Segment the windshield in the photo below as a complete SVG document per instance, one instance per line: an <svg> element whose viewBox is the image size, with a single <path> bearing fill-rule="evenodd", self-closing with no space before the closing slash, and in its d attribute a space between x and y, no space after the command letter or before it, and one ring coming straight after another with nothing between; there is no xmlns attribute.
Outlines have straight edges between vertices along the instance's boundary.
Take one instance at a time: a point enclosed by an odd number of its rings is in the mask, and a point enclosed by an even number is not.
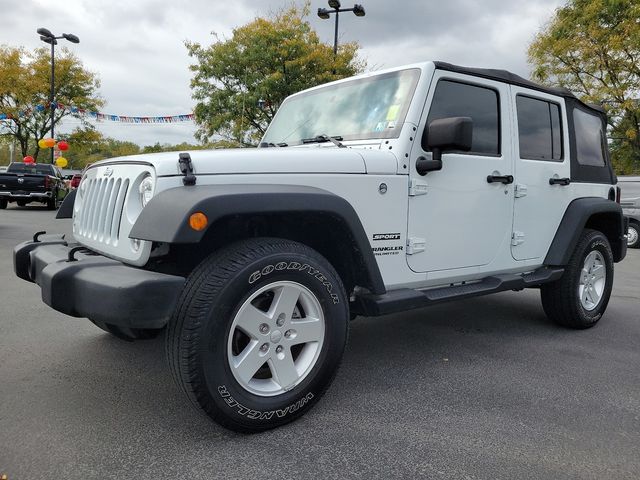
<svg viewBox="0 0 640 480"><path fill-rule="evenodd" d="M41 174L48 175L53 174L52 170L52 166L47 164L34 164L16 163L12 163L8 168L8 173L16 173L37 174Z"/></svg>
<svg viewBox="0 0 640 480"><path fill-rule="evenodd" d="M301 144L303 139L309 139L324 135L339 137L344 140L360 140L378 138L398 138L420 74L420 69L409 69L350 81L317 89L291 97L284 101L264 136L262 143L275 145L285 143L289 145Z"/></svg>

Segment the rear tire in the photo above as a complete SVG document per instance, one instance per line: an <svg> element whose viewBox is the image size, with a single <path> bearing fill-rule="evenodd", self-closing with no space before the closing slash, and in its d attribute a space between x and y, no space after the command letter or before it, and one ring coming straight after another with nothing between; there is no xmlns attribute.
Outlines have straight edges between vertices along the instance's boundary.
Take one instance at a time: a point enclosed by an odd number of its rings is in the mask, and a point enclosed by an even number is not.
<svg viewBox="0 0 640 480"><path fill-rule="evenodd" d="M627 244L628 248L640 248L640 225L634 222L629 223L628 231Z"/></svg>
<svg viewBox="0 0 640 480"><path fill-rule="evenodd" d="M563 275L559 280L541 286L541 296L543 308L548 318L561 325L569 328L582 329L593 327L600 319L605 311L611 294L613 282L613 256L610 245L606 237L599 231L585 229L582 233Z"/></svg>
<svg viewBox="0 0 640 480"><path fill-rule="evenodd" d="M122 327L98 321L91 320L91 322L99 328L107 332L116 337L126 341L132 342L136 340L144 340L156 338L161 333L163 329L145 329Z"/></svg>
<svg viewBox="0 0 640 480"><path fill-rule="evenodd" d="M48 199L46 204L48 210L55 210L58 208L57 193L58 192L54 192L52 198Z"/></svg>
<svg viewBox="0 0 640 480"><path fill-rule="evenodd" d="M8 201L3 199L4 200L0 200L0 209L6 209L8 204Z"/></svg>
<svg viewBox="0 0 640 480"><path fill-rule="evenodd" d="M219 424L234 431L247 433L258 432L281 426L302 416L319 400L335 376L347 341L349 318L348 300L338 274L325 258L305 245L288 240L272 238L256 238L235 243L205 259L189 276L167 330L166 341L167 358L175 380L191 401Z"/></svg>

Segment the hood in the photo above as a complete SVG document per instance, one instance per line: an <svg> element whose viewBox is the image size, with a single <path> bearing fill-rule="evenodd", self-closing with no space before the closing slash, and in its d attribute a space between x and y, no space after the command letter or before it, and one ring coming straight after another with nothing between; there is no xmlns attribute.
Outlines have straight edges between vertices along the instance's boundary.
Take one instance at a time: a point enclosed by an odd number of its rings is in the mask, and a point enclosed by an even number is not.
<svg viewBox="0 0 640 480"><path fill-rule="evenodd" d="M397 170L397 161L394 155L387 151L317 146L312 147L219 149L189 151L195 174L228 174L263 173L267 174L280 173L326 173L363 174L367 173L384 174L395 174ZM93 165L103 165L109 163L145 163L153 165L158 176L179 175L178 158L179 151L119 157L98 162Z"/></svg>

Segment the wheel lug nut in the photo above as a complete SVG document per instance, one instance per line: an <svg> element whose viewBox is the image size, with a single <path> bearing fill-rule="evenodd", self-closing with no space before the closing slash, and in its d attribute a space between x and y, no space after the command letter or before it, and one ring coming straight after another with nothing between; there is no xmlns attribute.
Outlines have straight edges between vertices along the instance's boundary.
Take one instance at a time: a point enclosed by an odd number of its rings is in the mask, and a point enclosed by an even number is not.
<svg viewBox="0 0 640 480"><path fill-rule="evenodd" d="M284 324L285 320L285 314L283 313L281 313L278 317L276 321L277 326L281 326Z"/></svg>
<svg viewBox="0 0 640 480"><path fill-rule="evenodd" d="M287 330L284 335L285 335L286 338L289 338L291 335L291 330Z"/></svg>
<svg viewBox="0 0 640 480"><path fill-rule="evenodd" d="M261 325L260 323L259 329L260 333L265 334L269 332L269 327L266 323L262 323Z"/></svg>
<svg viewBox="0 0 640 480"><path fill-rule="evenodd" d="M278 346L276 349L276 353L281 353L283 349L283 347L282 346Z"/></svg>
<svg viewBox="0 0 640 480"><path fill-rule="evenodd" d="M265 343L261 345L260 350L262 353L267 352L269 348L269 344L267 343Z"/></svg>

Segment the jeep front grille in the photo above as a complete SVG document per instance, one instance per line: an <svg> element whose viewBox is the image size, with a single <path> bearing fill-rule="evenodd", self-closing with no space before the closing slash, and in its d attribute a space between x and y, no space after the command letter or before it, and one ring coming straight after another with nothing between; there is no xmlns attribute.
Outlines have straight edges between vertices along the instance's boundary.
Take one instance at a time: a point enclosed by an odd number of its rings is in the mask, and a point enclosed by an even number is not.
<svg viewBox="0 0 640 480"><path fill-rule="evenodd" d="M148 261L152 242L130 238L130 233L142 210L142 206L139 192L141 181L150 177L155 182L155 171L152 165L140 162L131 163L113 162L114 163L97 164L87 169L80 184L74 204L73 231L76 242L96 252L133 265L142 266Z"/></svg>
<svg viewBox="0 0 640 480"><path fill-rule="evenodd" d="M129 186L129 178L112 177L110 178L96 178L88 179L83 191L84 207L80 213L76 236L113 246L117 246L120 222L127 191Z"/></svg>

